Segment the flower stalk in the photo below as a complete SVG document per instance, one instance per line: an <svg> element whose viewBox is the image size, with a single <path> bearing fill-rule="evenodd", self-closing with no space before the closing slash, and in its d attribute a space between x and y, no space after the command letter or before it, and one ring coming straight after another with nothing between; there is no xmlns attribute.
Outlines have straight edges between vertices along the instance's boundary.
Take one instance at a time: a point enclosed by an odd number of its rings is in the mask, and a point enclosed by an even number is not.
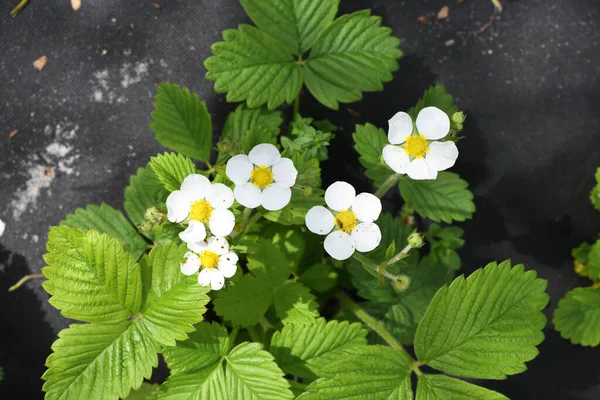
<svg viewBox="0 0 600 400"><path fill-rule="evenodd" d="M395 173L389 176L383 184L379 187L375 193L375 196L381 199L400 179L400 178L404 175L399 173Z"/></svg>

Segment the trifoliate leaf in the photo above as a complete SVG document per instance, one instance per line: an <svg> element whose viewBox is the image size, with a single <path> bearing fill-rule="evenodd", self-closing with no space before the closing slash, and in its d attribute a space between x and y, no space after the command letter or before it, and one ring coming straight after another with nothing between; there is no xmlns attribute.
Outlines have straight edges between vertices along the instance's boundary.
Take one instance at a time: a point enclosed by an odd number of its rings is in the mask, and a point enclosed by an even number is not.
<svg viewBox="0 0 600 400"><path fill-rule="evenodd" d="M159 384L152 384L147 382L143 382L141 387L139 389L131 391L125 400L156 400L157 393L159 388Z"/></svg>
<svg viewBox="0 0 600 400"><path fill-rule="evenodd" d="M195 165L190 159L180 154L170 153L164 153L151 158L151 160L149 164L159 180L164 186L167 191L171 192L179 189L184 179L189 175L197 172Z"/></svg>
<svg viewBox="0 0 600 400"><path fill-rule="evenodd" d="M412 400L413 398L408 361L400 352L389 347L379 346L356 346L341 350L345 357L331 364L320 371L322 378L315 381L308 386L305 393L298 397L298 400L344 400L357 399L382 400L396 399L401 400Z"/></svg>
<svg viewBox="0 0 600 400"><path fill-rule="evenodd" d="M245 274L240 281L218 292L214 301L215 310L218 315L229 321L234 325L245 327L258 323L261 317L266 313L272 302L272 289L266 281L255 277L249 274Z"/></svg>
<svg viewBox="0 0 600 400"><path fill-rule="evenodd" d="M369 10L364 10L340 17L327 27L315 42L309 57L305 63L304 75L306 84L310 92L323 104L332 109L338 109L338 102L346 103L361 100L362 92L379 91L383 89L383 83L392 80L392 73L398 69L397 59L401 57L402 53L399 48L400 40L392 36L390 27L380 27L381 17L371 16Z"/></svg>
<svg viewBox="0 0 600 400"><path fill-rule="evenodd" d="M508 398L501 394L473 384L443 375L423 374L419 376L417 389L416 400L437 400L441 399L464 400L508 400Z"/></svg>
<svg viewBox="0 0 600 400"><path fill-rule="evenodd" d="M264 239L260 241L258 248L248 255L248 269L257 277L267 282L274 288L282 284L289 276L291 272L284 253L269 241Z"/></svg>
<svg viewBox="0 0 600 400"><path fill-rule="evenodd" d="M310 49L313 43L322 31L333 21L339 5L339 0L262 0L241 0L242 5L255 24L263 31L278 39L287 49L291 53L301 55Z"/></svg>
<svg viewBox="0 0 600 400"><path fill-rule="evenodd" d="M106 233L111 237L116 237L122 245L125 251L131 252L137 260L143 254L147 247L147 244L121 212L104 203L99 206L95 205L89 205L85 208L79 208L72 214L68 214L60 224L66 226L80 229L85 232L92 229L100 233Z"/></svg>
<svg viewBox="0 0 600 400"><path fill-rule="evenodd" d="M317 263L305 270L300 276L300 281L315 292L325 292L334 287L337 281L338 274L331 265L323 263Z"/></svg>
<svg viewBox="0 0 600 400"><path fill-rule="evenodd" d="M112 400L126 397L132 388L139 388L144 378L150 379L152 368L158 366L157 352L160 346L152 338L152 334L142 325L129 321L106 324L74 324L59 333L59 338L52 346L53 353L48 358L45 366L49 368L42 377L46 382L43 387L47 400L78 400L82 398Z"/></svg>
<svg viewBox="0 0 600 400"><path fill-rule="evenodd" d="M523 372L526 368L524 363L536 357L538 353L537 346L545 339L542 331L547 321L541 311L550 299L545 291L547 281L537 278L535 271L525 271L522 265L511 267L510 260L500 264L492 263L476 271L466 279L462 276L458 278L449 286L444 286L437 292L417 330L415 341L415 352L420 361L451 375L475 378L496 379L505 379L507 375Z"/></svg>
<svg viewBox="0 0 600 400"><path fill-rule="evenodd" d="M366 344L367 331L363 328L361 323L350 324L346 321L342 322L334 320L327 322L322 317L313 323L306 325L289 324L273 335L270 347L270 352L284 372L307 379L313 379L319 375L320 371L336 361L341 360L346 357L342 350L349 348Z"/></svg>
<svg viewBox="0 0 600 400"><path fill-rule="evenodd" d="M277 316L281 319L283 324L308 324L315 320L319 315L318 309L318 305L314 296L307 287L298 282L290 280L284 282L281 286L275 288L274 297L274 305Z"/></svg>
<svg viewBox="0 0 600 400"><path fill-rule="evenodd" d="M55 307L66 317L83 321L112 323L124 320L139 312L143 303L142 280L139 267L130 253L125 253L118 240L92 230L85 233L81 230L63 226L51 227L47 245L48 253L43 257L48 266L41 270L47 279L43 284L44 289L52 296L49 301Z"/></svg>
<svg viewBox="0 0 600 400"><path fill-rule="evenodd" d="M155 133L155 139L161 144L186 156L205 162L209 161L212 144L212 126L211 117L207 110L205 102L199 100L198 95L190 92L187 88L182 88L177 85L164 82L158 85L154 105L155 109L152 113L153 122L149 126Z"/></svg>
<svg viewBox="0 0 600 400"><path fill-rule="evenodd" d="M599 167L596 171L595 176L597 184L596 185L592 190L590 194L590 199L592 203L596 208L596 209L600 210L600 169Z"/></svg>
<svg viewBox="0 0 600 400"><path fill-rule="evenodd" d="M600 280L600 239L592 245L588 254L588 265L587 263L588 268L587 273L590 279L596 281Z"/></svg>
<svg viewBox="0 0 600 400"><path fill-rule="evenodd" d="M303 80L303 71L285 45L270 35L252 26L241 24L236 31L232 29L223 31L223 37L224 41L215 43L211 47L213 55L206 60L204 65L207 70L206 78L215 81L214 90L219 93L227 93L227 102L246 101L249 107L256 107L266 103L269 109L275 109L284 102L290 103L298 96Z"/></svg>
<svg viewBox="0 0 600 400"><path fill-rule="evenodd" d="M354 143L354 148L360 155L359 160L361 164L365 169L365 175L374 181L374 186L379 188L394 172L382 161L382 152L385 145L389 144L387 136L383 130L375 127L374 125L368 123L364 125L356 125L356 130L353 134Z"/></svg>
<svg viewBox="0 0 600 400"><path fill-rule="evenodd" d="M569 340L574 344L579 344L585 346L598 346L600 343L600 288L586 287L588 288L577 288L567 293L565 297L559 301L557 309L554 312L553 322L556 330L560 332L562 337Z"/></svg>
<svg viewBox="0 0 600 400"><path fill-rule="evenodd" d="M460 110L458 108L454 103L453 97L449 94L448 94L444 85L439 84L439 85L432 86L426 90L422 98L418 101L417 105L411 108L408 112L411 117L415 120L421 110L426 107L433 106L438 108L445 112L452 121L452 115Z"/></svg>
<svg viewBox="0 0 600 400"><path fill-rule="evenodd" d="M294 395L289 389L289 385L286 379L283 378L283 373L274 361L273 356L267 352L263 350L261 344L244 342L233 349L227 358L227 363L226 378L230 399L267 400L278 400L293 399Z"/></svg>
<svg viewBox="0 0 600 400"><path fill-rule="evenodd" d="M413 180L406 177L400 180L399 186L401 194L407 206L413 209L422 216L437 222L443 221L450 224L453 221L464 221L470 219L475 209L473 202L473 195L468 188L468 183L460 178L458 174L447 172L440 172L435 180Z"/></svg>
<svg viewBox="0 0 600 400"><path fill-rule="evenodd" d="M166 200L168 193L153 171L150 167L142 167L138 169L136 174L130 177L129 185L125 189L125 193L124 208L128 216L135 225L139 226L144 222L144 218L147 210L152 207L162 205Z"/></svg>

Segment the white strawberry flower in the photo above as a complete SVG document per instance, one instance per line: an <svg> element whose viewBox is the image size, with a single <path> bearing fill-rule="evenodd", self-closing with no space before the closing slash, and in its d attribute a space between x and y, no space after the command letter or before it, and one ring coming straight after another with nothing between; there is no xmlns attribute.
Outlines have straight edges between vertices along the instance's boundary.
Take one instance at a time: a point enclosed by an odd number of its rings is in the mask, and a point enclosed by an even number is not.
<svg viewBox="0 0 600 400"><path fill-rule="evenodd" d="M235 199L243 206L249 208L255 208L261 205L267 210L272 211L280 210L290 202L291 196L291 187L295 184L298 172L290 158L282 158L275 145L263 143L256 146L246 155L236 155L227 162L226 169L226 175L236 185L234 189Z"/></svg>
<svg viewBox="0 0 600 400"><path fill-rule="evenodd" d="M346 182L338 181L329 186L325 193L325 201L329 209L322 206L313 206L305 216L306 225L311 232L321 235L327 235L324 242L324 247L327 253L336 260L345 260L352 256L355 250L361 252L370 252L380 244L381 238L380 228L374 223L380 215L382 208L380 199L369 193L356 194L354 187Z"/></svg>
<svg viewBox="0 0 600 400"><path fill-rule="evenodd" d="M191 174L184 179L179 190L174 191L168 196L166 203L168 211L167 216L168 220L175 223L188 222L188 227L178 235L187 245L204 241L207 235L206 226L207 224L211 233L216 236L227 236L232 232L235 224L235 218L233 214L228 208L233 205L234 197L232 190L228 187L220 183L211 183L205 176L197 174Z"/></svg>
<svg viewBox="0 0 600 400"><path fill-rule="evenodd" d="M450 121L446 113L435 107L426 107L421 110L416 119L416 126L417 132L414 132L412 118L406 112L398 112L389 121L388 141L392 144L384 146L383 157L387 165L397 173L406 174L411 178L416 180L435 179L438 172L448 169L454 165L459 153L455 143L451 141L436 141L447 136L450 129Z"/></svg>
<svg viewBox="0 0 600 400"><path fill-rule="evenodd" d="M188 276L197 273L200 268L202 268L198 276L198 283L203 286L211 286L212 290L219 290L224 286L225 278L231 278L235 273L237 268L236 264L239 258L235 253L229 251L229 244L225 238L212 236L205 242L200 242L187 246L194 252L187 252L185 255L186 261L180 265L181 271L183 274Z"/></svg>

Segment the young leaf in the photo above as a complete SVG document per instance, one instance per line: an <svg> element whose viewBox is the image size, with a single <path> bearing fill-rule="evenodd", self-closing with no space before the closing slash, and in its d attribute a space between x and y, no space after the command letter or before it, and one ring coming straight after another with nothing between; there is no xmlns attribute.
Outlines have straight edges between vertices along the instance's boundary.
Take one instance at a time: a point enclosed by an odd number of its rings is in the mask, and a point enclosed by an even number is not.
<svg viewBox="0 0 600 400"><path fill-rule="evenodd" d="M333 21L339 5L339 0L253 0L241 0L242 5L257 27L282 42L290 53L301 55L310 49L313 43L322 31Z"/></svg>
<svg viewBox="0 0 600 400"><path fill-rule="evenodd" d="M197 172L195 165L190 159L180 154L170 153L164 153L151 158L151 160L149 164L159 180L168 192L171 192L179 189L184 179L189 175Z"/></svg>
<svg viewBox="0 0 600 400"><path fill-rule="evenodd" d="M475 210L475 206L473 203L473 195L468 189L468 183L460 178L458 174L447 172L440 172L435 180L414 180L406 178L400 180L399 186L401 194L407 206L413 209L422 216L437 222L443 221L450 224L453 221L464 221L471 218L472 214Z"/></svg>
<svg viewBox="0 0 600 400"><path fill-rule="evenodd" d="M360 155L359 160L361 164L365 169L365 175L374 181L374 186L379 187L394 173L382 160L382 154L384 146L389 144L387 136L383 130L375 127L374 125L368 123L364 125L356 125L356 130L353 134L354 143L354 148Z"/></svg>
<svg viewBox="0 0 600 400"><path fill-rule="evenodd" d="M413 399L408 361L397 351L389 347L377 346L355 346L343 350L344 357L321 370L321 378L315 381L308 386L305 393L298 397L298 400L346 400L362 398L372 400L386 400L390 399L407 400Z"/></svg>
<svg viewBox="0 0 600 400"><path fill-rule="evenodd" d="M600 289L591 287L577 288L569 292L564 298L559 301L558 306L554 313L553 322L556 330L560 332L562 337L569 340L574 344L579 344L585 346L598 346L600 343Z"/></svg>
<svg viewBox="0 0 600 400"><path fill-rule="evenodd" d="M47 279L43 284L44 289L52 296L49 301L55 307L66 317L88 322L97 322L114 323L130 317L140 311L143 302L142 281L139 267L130 253L125 253L118 240L92 230L85 233L81 230L63 226L51 227L47 245L48 253L43 257L48 266L41 270Z"/></svg>
<svg viewBox="0 0 600 400"><path fill-rule="evenodd" d="M415 121L418 115L418 114L423 108L431 106L437 107L446 113L451 120L454 113L459 111L458 107L454 104L453 97L449 94L448 94L444 85L439 84L439 85L432 86L426 90L423 96L414 107L411 108L408 112Z"/></svg>
<svg viewBox="0 0 600 400"><path fill-rule="evenodd" d="M318 305L315 298L311 293L309 289L300 283L291 280L287 280L280 286L274 289L274 305L277 316L281 319L284 324L294 323L299 324L309 324L319 316Z"/></svg>
<svg viewBox="0 0 600 400"><path fill-rule="evenodd" d="M276 332L271 339L270 352L284 372L307 379L313 379L320 374L320 371L332 363L341 360L346 357L342 350L356 346L365 345L367 332L360 323L350 324L346 321L340 322L334 320L327 322L322 317L313 323L306 325L288 324L280 331Z"/></svg>
<svg viewBox="0 0 600 400"><path fill-rule="evenodd" d="M416 400L437 400L441 399L464 400L508 400L508 398L501 394L470 383L443 375L423 374L419 376L417 389Z"/></svg>
<svg viewBox="0 0 600 400"><path fill-rule="evenodd" d="M258 323L260 319L268 310L272 302L272 289L266 281L255 277L249 274L245 274L235 285L232 285L225 290L218 292L214 301L215 310L218 315L229 321L234 325L245 327Z"/></svg>
<svg viewBox="0 0 600 400"><path fill-rule="evenodd" d="M305 64L304 76L306 84L310 92L323 104L332 109L338 109L338 102L346 103L360 100L364 91L378 91L383 89L383 82L392 81L392 73L398 69L397 59L401 57L402 53L399 48L400 40L392 36L390 27L380 27L381 17L371 16L369 10L363 10L338 18L326 28L316 41Z"/></svg>
<svg viewBox="0 0 600 400"><path fill-rule="evenodd" d="M151 113L153 120L149 127L155 132L155 139L161 144L186 156L205 162L209 161L212 144L212 122L204 101L200 101L197 94L191 92L186 88L182 88L177 85L164 82L159 84L155 100L155 110Z"/></svg>
<svg viewBox="0 0 600 400"><path fill-rule="evenodd" d="M537 346L545 339L542 330L546 323L546 318L541 312L549 300L549 296L544 292L547 282L536 277L535 271L525 271L521 264L511 268L510 260L500 264L492 263L474 273L466 279L462 276L458 278L449 286L444 286L437 292L417 330L415 341L415 352L420 361L448 374L466 377L492 379L505 379L507 375L523 372L526 368L524 363L536 357L538 353Z"/></svg>
<svg viewBox="0 0 600 400"><path fill-rule="evenodd" d="M144 222L146 212L148 208L160 205L166 201L168 193L161 182L151 168L147 166L138 168L137 173L131 176L129 185L125 189L124 198L124 208L128 216L137 227Z"/></svg>
<svg viewBox="0 0 600 400"><path fill-rule="evenodd" d="M61 225L80 229L85 232L92 229L100 233L106 233L111 237L116 237L122 245L125 251L131 252L137 260L143 254L146 249L147 245L143 238L139 235L137 231L129 222L121 212L104 203L99 206L95 205L89 205L85 208L79 208L72 214L68 214L60 224Z"/></svg>
<svg viewBox="0 0 600 400"><path fill-rule="evenodd" d="M223 42L218 42L210 46L214 55L210 57L205 61L204 65L207 70L206 78L215 81L215 91L219 93L227 93L227 102L246 101L249 107L256 107L266 103L269 109L275 109L284 102L291 103L297 96L303 83L303 71L285 45L268 34L252 26L241 24L236 31L232 29L223 31Z"/></svg>

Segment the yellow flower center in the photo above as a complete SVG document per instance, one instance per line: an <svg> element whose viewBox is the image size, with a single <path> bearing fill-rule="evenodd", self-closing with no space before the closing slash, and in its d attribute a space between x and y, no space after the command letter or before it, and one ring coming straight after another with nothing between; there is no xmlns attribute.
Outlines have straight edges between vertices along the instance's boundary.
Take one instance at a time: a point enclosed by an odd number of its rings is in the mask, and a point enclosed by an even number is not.
<svg viewBox="0 0 600 400"><path fill-rule="evenodd" d="M214 251L210 250L205 250L207 251L202 252L200 256L200 262L201 266L205 268L212 269L216 267L218 265L219 261L219 257Z"/></svg>
<svg viewBox="0 0 600 400"><path fill-rule="evenodd" d="M271 169L264 166L261 166L254 169L251 173L251 182L256 186L262 189L269 187L274 181L273 176Z"/></svg>
<svg viewBox="0 0 600 400"><path fill-rule="evenodd" d="M357 224L357 220L356 216L352 211L348 210L343 210L339 212L335 218L335 222L339 229L349 234L355 228Z"/></svg>
<svg viewBox="0 0 600 400"><path fill-rule="evenodd" d="M406 139L406 146L405 150L408 155L417 158L421 158L425 156L429 149L425 136L421 135L415 136L408 136Z"/></svg>
<svg viewBox="0 0 600 400"><path fill-rule="evenodd" d="M213 207L208 201L204 200L200 200L191 204L190 209L190 218L197 221L204 223L208 222L211 216L213 211Z"/></svg>

